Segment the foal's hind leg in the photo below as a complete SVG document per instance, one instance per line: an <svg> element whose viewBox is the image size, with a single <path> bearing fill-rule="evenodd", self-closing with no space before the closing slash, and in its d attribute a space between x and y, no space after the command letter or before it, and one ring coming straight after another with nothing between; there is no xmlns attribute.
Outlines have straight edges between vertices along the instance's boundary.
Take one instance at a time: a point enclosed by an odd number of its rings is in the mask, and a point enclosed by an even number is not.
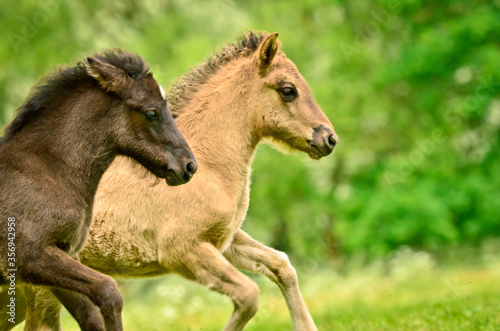
<svg viewBox="0 0 500 331"><path fill-rule="evenodd" d="M23 263L18 266L18 271L19 277L25 281L35 285L42 285L61 288L81 293L87 296L93 303L99 307L106 326L107 330L122 331L121 313L123 301L114 281L111 277L104 275L85 266L71 258L67 254L55 247L50 246L45 248L35 247L30 247L31 249L22 252L23 259Z"/></svg>
<svg viewBox="0 0 500 331"><path fill-rule="evenodd" d="M24 285L24 291L26 298L27 305L26 320L24 331L57 331L61 330L59 317L61 308L61 304L52 294L49 289L31 285Z"/></svg>
<svg viewBox="0 0 500 331"><path fill-rule="evenodd" d="M239 230L235 235L231 245L224 255L235 267L263 274L269 278L279 286L286 300L291 316L294 330L301 331L308 331L317 330L312 318L307 309L299 288L297 276L295 270L289 261L285 253L277 251L262 244L256 241L243 231Z"/></svg>
<svg viewBox="0 0 500 331"><path fill-rule="evenodd" d="M228 262L214 246L208 243L202 243L189 252L184 257L183 264L174 270L186 277L222 294L228 295L234 303L234 310L223 331L235 331L242 330L251 318L256 314L258 307L258 297L259 291L257 285Z"/></svg>
<svg viewBox="0 0 500 331"><path fill-rule="evenodd" d="M11 310L8 305L11 304L11 297L12 297L9 293L9 285L4 285L0 287L0 331L8 331L12 329L17 325L23 322L26 311L26 301L22 290L20 286L16 286L15 295L15 318L11 319L12 316L8 314Z"/></svg>

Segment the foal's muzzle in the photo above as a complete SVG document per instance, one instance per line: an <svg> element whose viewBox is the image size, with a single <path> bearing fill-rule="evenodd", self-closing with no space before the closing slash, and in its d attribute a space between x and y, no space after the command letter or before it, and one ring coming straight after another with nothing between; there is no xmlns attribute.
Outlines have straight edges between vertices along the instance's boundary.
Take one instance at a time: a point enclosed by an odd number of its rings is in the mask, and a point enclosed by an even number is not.
<svg viewBox="0 0 500 331"><path fill-rule="evenodd" d="M169 162L169 165L165 167L165 178L168 185L173 186L184 184L190 181L190 180L197 171L197 164L195 159L191 151L186 150L181 157L176 160L178 162Z"/></svg>
<svg viewBox="0 0 500 331"><path fill-rule="evenodd" d="M322 125L320 125L314 129L312 140L309 141L309 156L314 159L319 159L332 153L338 143L339 139L335 132L331 129Z"/></svg>

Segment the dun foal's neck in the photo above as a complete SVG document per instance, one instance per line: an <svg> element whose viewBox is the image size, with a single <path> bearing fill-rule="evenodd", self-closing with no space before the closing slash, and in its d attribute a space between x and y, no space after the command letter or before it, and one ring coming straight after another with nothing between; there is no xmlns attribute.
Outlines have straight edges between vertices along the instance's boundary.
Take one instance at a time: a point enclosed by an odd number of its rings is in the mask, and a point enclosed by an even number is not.
<svg viewBox="0 0 500 331"><path fill-rule="evenodd" d="M245 98L245 93L242 89L241 83L233 81L235 76L227 74L228 69L222 68L214 77L201 87L195 95L179 111L180 115L176 120L183 134L190 145L197 160L200 172L204 168L219 175L220 179L227 183L226 188L234 188L239 195L242 185L246 185L252 159L256 147L261 137L255 113L248 104L249 100Z"/></svg>

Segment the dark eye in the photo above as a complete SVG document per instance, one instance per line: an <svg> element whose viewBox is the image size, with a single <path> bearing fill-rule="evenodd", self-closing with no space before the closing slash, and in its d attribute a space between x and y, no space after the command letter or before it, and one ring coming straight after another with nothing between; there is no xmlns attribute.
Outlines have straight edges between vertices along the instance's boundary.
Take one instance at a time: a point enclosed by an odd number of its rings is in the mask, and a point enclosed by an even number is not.
<svg viewBox="0 0 500 331"><path fill-rule="evenodd" d="M295 88L294 87L290 87L286 86L288 87L284 87L278 90L281 95L282 99L286 102L290 102L294 100L297 96L297 92Z"/></svg>
<svg viewBox="0 0 500 331"><path fill-rule="evenodd" d="M145 115L148 120L154 120L158 119L158 116L156 111L154 110L149 110L145 112Z"/></svg>

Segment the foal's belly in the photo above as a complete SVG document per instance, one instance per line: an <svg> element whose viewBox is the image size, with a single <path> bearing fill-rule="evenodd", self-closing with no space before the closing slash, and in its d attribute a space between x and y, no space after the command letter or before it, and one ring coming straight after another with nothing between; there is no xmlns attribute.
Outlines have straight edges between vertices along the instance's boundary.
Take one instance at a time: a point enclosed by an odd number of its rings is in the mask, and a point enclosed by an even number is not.
<svg viewBox="0 0 500 331"><path fill-rule="evenodd" d="M159 275L168 273L167 269L161 265L157 258L156 250L147 249L144 245L138 246L136 244L128 242L128 243L115 239L108 241L110 245L106 244L101 240L98 245L95 238L90 237L87 243L79 255L82 263L96 270L112 276L126 276L135 277Z"/></svg>
<svg viewBox="0 0 500 331"><path fill-rule="evenodd" d="M82 263L93 269L111 276L134 277L157 276L169 273L169 270L163 266L156 260L145 260L135 258L133 254L127 254L118 259L111 256L100 256L100 259L93 258L88 255L88 251L84 251L84 254L80 254L80 258Z"/></svg>
<svg viewBox="0 0 500 331"><path fill-rule="evenodd" d="M163 274L167 272L166 268L162 267L158 259L158 248L156 242L156 233L152 230L140 230L128 227L122 222L105 222L94 219L87 242L79 254L81 262L94 269L112 276L150 276Z"/></svg>

